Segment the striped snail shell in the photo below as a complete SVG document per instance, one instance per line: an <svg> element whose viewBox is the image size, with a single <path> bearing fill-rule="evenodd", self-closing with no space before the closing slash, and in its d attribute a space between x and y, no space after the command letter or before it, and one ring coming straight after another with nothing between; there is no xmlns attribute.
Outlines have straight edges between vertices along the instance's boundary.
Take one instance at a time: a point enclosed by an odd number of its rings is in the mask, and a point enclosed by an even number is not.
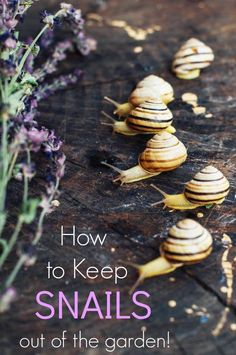
<svg viewBox="0 0 236 355"><path fill-rule="evenodd" d="M116 108L113 114L117 114L119 116L127 116L131 111L133 109L146 101L151 100L160 100L167 104L174 99L174 92L172 86L167 82L163 79L155 75L149 75L139 82L136 87L132 92L129 97L128 102L123 103L119 103L116 101L106 96L103 98L107 101L113 104Z"/></svg>
<svg viewBox="0 0 236 355"><path fill-rule="evenodd" d="M183 44L176 54L175 54L172 66L172 69L176 76L183 79L194 79L200 75L200 70L209 66L214 59L214 55L212 49L206 45L202 42L195 38L191 38Z"/></svg>
<svg viewBox="0 0 236 355"><path fill-rule="evenodd" d="M173 100L174 96L174 91L172 86L166 81L162 78L152 74L146 77L137 84L136 88L150 88L155 92L156 96L157 97L161 98L162 101L166 104ZM130 96L130 101L132 104L132 96Z"/></svg>
<svg viewBox="0 0 236 355"><path fill-rule="evenodd" d="M150 100L144 102L134 109L131 112L126 119L126 123L133 131L137 131L141 133L155 133L161 130L167 129L171 124L173 120L173 116L171 112L164 103L160 100Z"/></svg>
<svg viewBox="0 0 236 355"><path fill-rule="evenodd" d="M177 224L170 228L167 239L163 242L160 249L161 253L169 262L174 263L188 264L195 263L199 262L207 257L211 253L213 240L211 234L203 227L197 222L191 219L185 219L178 222Z"/></svg>
<svg viewBox="0 0 236 355"><path fill-rule="evenodd" d="M152 204L154 206L163 203L167 207L173 210L187 210L194 209L200 206L209 206L213 204L219 204L223 203L224 199L228 195L230 186L229 182L223 174L216 168L212 166L207 166L194 176L193 179L186 183L183 193L179 194L169 194L165 192L155 185L150 185L153 187L164 197L162 200L156 203Z"/></svg>
<svg viewBox="0 0 236 355"><path fill-rule="evenodd" d="M138 87L132 91L132 92L129 97L128 101L130 106L130 110L127 114L133 110L133 109L146 101L153 100L160 100L162 101L158 93L151 87L147 86L148 87Z"/></svg>
<svg viewBox="0 0 236 355"><path fill-rule="evenodd" d="M160 256L146 264L140 265L127 262L125 263L136 268L140 274L138 279L130 291L131 294L135 289L144 279L156 276L167 274L186 264L198 263L208 257L212 251L213 241L211 234L197 222L191 219L185 219L180 221L169 230L167 239L161 244L160 251Z"/></svg>
<svg viewBox="0 0 236 355"><path fill-rule="evenodd" d="M185 161L187 157L187 152L186 148L182 142L175 136L167 132L159 132L150 139L147 143L146 148L142 154L141 152L139 159L139 163L143 169L151 173L162 172L171 170L175 169L181 165Z"/></svg>
<svg viewBox="0 0 236 355"><path fill-rule="evenodd" d="M126 170L122 170L117 168L112 165L105 162L101 162L105 165L111 168L119 173L119 176L113 180L114 182L119 181L123 184L131 183L152 177L158 175L163 172L176 169L183 163L184 163L187 157L187 152L186 148L183 143L179 141L177 137L167 132L159 132L147 142L146 148L143 153L140 154L138 164L135 166Z"/></svg>
<svg viewBox="0 0 236 355"><path fill-rule="evenodd" d="M191 180L185 184L185 188L184 193L187 200L194 204L201 205L209 205L215 203L219 203L224 200L224 198L228 195L229 191L229 183L225 176L216 168L212 166L207 166L195 175L192 180Z"/></svg>

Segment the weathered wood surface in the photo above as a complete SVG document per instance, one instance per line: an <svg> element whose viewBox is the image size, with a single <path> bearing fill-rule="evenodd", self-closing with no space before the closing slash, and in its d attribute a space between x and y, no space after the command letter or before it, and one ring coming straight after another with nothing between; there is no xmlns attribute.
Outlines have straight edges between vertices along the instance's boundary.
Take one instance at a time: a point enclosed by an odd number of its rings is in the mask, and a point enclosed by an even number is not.
<svg viewBox="0 0 236 355"><path fill-rule="evenodd" d="M109 0L103 8L96 7L97 1L77 1L87 13L97 11L105 20L103 24L90 22L89 32L98 40L98 50L80 64L85 70L84 80L73 89L56 95L41 105L41 122L48 126L55 127L65 142L64 148L68 158L66 176L64 180L60 207L47 220L44 236L39 247L39 258L35 266L26 272L22 271L16 284L21 290L19 298L10 311L1 317L0 353L4 355L40 353L50 355L53 350L33 351L20 350L17 345L19 338L27 335L34 337L43 332L49 337L57 336L60 330L67 329L72 332L82 329L87 336L96 336L103 339L107 336L116 337L123 336L138 337L142 326L146 325L149 336L157 337L165 334L168 329L171 333L171 349L155 351L160 354L214 355L235 353L235 334L229 326L236 321L236 283L226 323L217 338L211 334L227 304L226 295L219 290L226 284L221 265L222 254L225 250L221 240L223 233L227 233L235 245L236 231L235 217L236 135L236 57L235 26L236 5L234 0L197 1L147 0ZM126 280L117 287L101 279L88 283L80 280L67 283L53 280L47 281L45 266L48 260L62 265L69 272L73 257L86 257L87 265L93 263L99 266L116 265L121 258L141 263L150 260L156 256L162 238L173 223L186 216L196 217L197 212L171 212L149 205L161 197L150 188L150 180L122 187L112 183L113 172L98 163L104 158L122 168L130 167L135 164L147 138L141 137L128 138L111 134L109 128L100 124L100 111L105 108L110 113L113 109L102 101L103 96L108 95L121 101L126 99L134 84L148 73L158 73L173 84L177 99L185 92L196 92L200 101L213 115L212 119L193 115L190 107L177 100L170 106L174 114L178 137L188 146L189 157L187 163L176 171L164 174L151 181L169 192L181 192L183 185L195 172L208 163L212 163L221 169L231 182L231 192L222 207L209 210L199 209L205 214L201 221L214 235L214 251L207 261L199 265L189 266L178 270L172 275L176 281L172 283L168 276L147 280L141 288L150 292L153 315L148 321L94 321L93 317L83 321L74 321L69 316L62 321L40 321L33 315L37 309L34 297L38 290L64 290L69 296L75 290L79 290L83 301L89 291L93 289L102 297L104 290L121 290L126 295L136 276L132 269ZM182 42L191 36L195 36L209 44L214 50L216 57L214 64L203 72L199 79L187 82L176 79L169 70L171 58ZM107 232L109 236L103 248L73 248L68 245L62 249L59 242L60 224L70 227L75 224L79 231ZM124 30L107 25L106 20L125 20L130 26L145 28L159 24L162 30L147 36L146 41L137 41L129 36ZM208 318L193 314L188 315L185 310L194 304L207 309ZM119 354L143 354L156 353L149 350L126 349ZM37 29L40 25L32 17L28 27ZM236 251L236 246L230 249L229 260L233 262ZM78 350L66 348L62 354L79 354ZM129 298L124 297L124 311L130 310ZM175 299L178 305L174 308L168 307L168 300ZM135 54L133 50L137 46L143 46L143 53ZM68 69L78 62L76 57L66 64ZM37 8L44 7L49 2L41 1ZM93 354L105 354L101 349ZM57 2L52 0L49 5L53 7ZM116 249L115 253L110 252L112 247Z"/></svg>

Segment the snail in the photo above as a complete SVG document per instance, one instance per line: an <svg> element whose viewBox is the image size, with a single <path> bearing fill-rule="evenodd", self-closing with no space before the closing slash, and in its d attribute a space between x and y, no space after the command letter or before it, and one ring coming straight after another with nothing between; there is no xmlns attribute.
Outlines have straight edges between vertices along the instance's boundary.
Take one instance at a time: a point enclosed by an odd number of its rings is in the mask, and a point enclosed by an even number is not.
<svg viewBox="0 0 236 355"><path fill-rule="evenodd" d="M159 99L166 104L170 103L174 98L174 94L172 86L168 82L161 78L155 75L149 75L139 82L129 97L128 102L121 104L113 100L106 96L103 98L107 101L111 103L116 106L116 110L113 112L119 116L125 116L132 110L137 106L141 104L147 100L154 100Z"/></svg>
<svg viewBox="0 0 236 355"><path fill-rule="evenodd" d="M183 44L176 54L175 54L172 66L172 70L178 78L183 79L192 79L197 78L200 74L200 70L209 66L214 59L214 55L212 49L206 45L202 42L195 38L191 38Z"/></svg>
<svg viewBox="0 0 236 355"><path fill-rule="evenodd" d="M158 175L162 172L173 170L179 167L186 160L187 156L187 152L186 148L183 143L179 141L177 137L167 132L160 132L155 135L148 141L146 145L146 149L140 154L139 158L138 165L124 171L117 168L112 165L102 162L105 165L109 167L118 172L119 172L119 176L112 181L121 181L121 184L134 182L149 178Z"/></svg>
<svg viewBox="0 0 236 355"><path fill-rule="evenodd" d="M132 110L125 120L126 121L118 121L114 119L108 115L104 112L101 113L112 121L112 123L102 123L113 127L113 131L120 134L133 136L139 134L154 134L160 131L166 130L170 133L174 133L176 130L171 124L173 120L173 116L171 112L168 108L160 99L159 99L146 101L141 104Z"/></svg>
<svg viewBox="0 0 236 355"><path fill-rule="evenodd" d="M153 204L153 206L162 203L166 206L174 210L185 210L194 209L200 206L209 206L213 204L219 204L223 203L224 199L228 195L230 186L228 181L224 175L216 168L212 166L207 166L195 175L190 181L185 184L184 192L182 194L170 195L166 193L154 185L151 185L164 196L163 200Z"/></svg>
<svg viewBox="0 0 236 355"><path fill-rule="evenodd" d="M180 221L175 225L170 228L167 238L160 246L160 252L161 256L143 265L139 265L127 262L125 263L136 268L139 273L139 277L137 281L130 291L131 294L135 289L144 279L169 273L186 264L192 264L200 262L209 256L212 251L213 240L211 234L199 223L191 219L185 219Z"/></svg>

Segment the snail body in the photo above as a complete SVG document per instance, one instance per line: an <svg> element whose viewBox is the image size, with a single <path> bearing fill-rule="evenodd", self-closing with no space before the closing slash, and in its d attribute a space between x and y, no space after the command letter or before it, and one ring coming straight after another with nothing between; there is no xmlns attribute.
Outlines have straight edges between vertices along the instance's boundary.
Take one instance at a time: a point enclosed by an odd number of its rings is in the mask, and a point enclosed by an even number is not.
<svg viewBox="0 0 236 355"><path fill-rule="evenodd" d="M173 116L171 112L168 108L160 99L152 100L151 99L145 101L130 112L124 121L118 121L112 118L103 112L105 116L112 120L113 131L125 135L150 134L157 133L161 131L166 131L170 133L175 133L175 128L171 124L173 120Z"/></svg>
<svg viewBox="0 0 236 355"><path fill-rule="evenodd" d="M183 163L184 163L187 157L187 152L186 148L182 142L175 136L167 132L160 132L155 135L147 142L146 149L140 154L139 158L138 165L129 169L123 171L107 163L102 163L112 168L116 171L119 172L119 176L112 181L120 181L122 184L127 183L131 183L152 177L158 175L162 172L173 170L179 167Z"/></svg>
<svg viewBox="0 0 236 355"><path fill-rule="evenodd" d="M213 240L211 234L197 222L191 219L185 219L180 221L175 225L171 227L168 233L168 236L164 242L160 245L160 252L161 256L143 265L139 265L130 263L129 264L137 269L139 273L139 277L131 291L132 293L140 282L147 278L167 274L184 265L198 263L205 259L211 254L212 250Z"/></svg>
<svg viewBox="0 0 236 355"><path fill-rule="evenodd" d="M209 66L214 59L214 55L212 49L206 45L202 42L195 38L191 38L183 44L175 55L172 66L172 70L178 78L183 79L192 79L197 78L200 74L200 70Z"/></svg>
<svg viewBox="0 0 236 355"><path fill-rule="evenodd" d="M162 203L167 207L174 210L185 210L194 209L200 206L208 206L214 204L222 204L224 200L228 194L230 185L226 177L216 168L212 166L207 166L195 175L190 181L185 184L184 192L182 194L170 195L166 193L157 187L153 185L152 186L156 189L163 195L164 199L152 205L156 205Z"/></svg>
<svg viewBox="0 0 236 355"><path fill-rule="evenodd" d="M119 116L126 116L132 110L137 106L141 104L145 101L152 100L160 100L166 104L172 101L174 97L174 92L172 86L167 82L163 79L155 75L149 75L138 83L136 87L132 92L129 97L128 102L121 104L107 97L104 97L105 100L111 103L116 106L116 110L113 112Z"/></svg>

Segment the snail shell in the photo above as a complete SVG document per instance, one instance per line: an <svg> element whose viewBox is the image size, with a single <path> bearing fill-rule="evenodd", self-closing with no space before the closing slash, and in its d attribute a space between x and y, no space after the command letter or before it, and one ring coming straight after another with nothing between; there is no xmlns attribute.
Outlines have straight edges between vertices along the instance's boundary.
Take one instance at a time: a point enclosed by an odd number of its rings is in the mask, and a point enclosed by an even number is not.
<svg viewBox="0 0 236 355"><path fill-rule="evenodd" d="M146 101L153 100L160 100L160 97L155 91L152 87L139 87L135 89L134 89L130 95L128 101L132 108L131 110L138 106Z"/></svg>
<svg viewBox="0 0 236 355"><path fill-rule="evenodd" d="M140 154L138 164L130 169L122 170L112 165L102 161L102 164L107 166L118 172L119 172L119 176L114 179L113 182L120 181L122 184L127 183L131 183L145 179L147 179L160 174L160 173L178 168L187 158L187 151L183 143L178 140L179 139L167 132L159 132L147 142L145 151Z"/></svg>
<svg viewBox="0 0 236 355"><path fill-rule="evenodd" d="M152 100L146 101L131 111L126 120L127 125L133 130L136 131L150 133L155 133L161 130L163 130L170 126L173 120L173 116L171 112L163 102L159 99L160 100Z"/></svg>
<svg viewBox="0 0 236 355"><path fill-rule="evenodd" d="M180 221L170 229L166 240L161 244L160 251L161 256L145 264L140 265L131 263L125 263L136 268L139 273L139 277L130 291L131 294L135 289L144 279L156 276L164 275L173 271L185 264L197 263L203 260L209 256L212 250L213 240L211 234L197 222L191 219L185 219Z"/></svg>
<svg viewBox="0 0 236 355"><path fill-rule="evenodd" d="M169 262L173 263L188 264L195 263L199 262L207 257L211 253L212 249L213 240L211 234L203 227L197 222L191 219L185 219L180 221L169 230L168 238L162 244L160 249L161 253Z"/></svg>
<svg viewBox="0 0 236 355"><path fill-rule="evenodd" d="M147 143L146 148L142 154L141 152L139 159L139 163L143 169L151 173L162 172L171 170L175 169L181 165L185 161L187 157L187 152L186 148L182 142L175 136L167 132L160 132L153 136Z"/></svg>
<svg viewBox="0 0 236 355"><path fill-rule="evenodd" d="M136 88L150 88L155 93L156 97L157 97L161 98L163 102L167 104L168 103L173 100L174 95L174 91L172 86L166 81L162 78L152 74L146 77L137 84ZM136 95L131 95L130 98L130 103L134 102L132 98L132 97Z"/></svg>
<svg viewBox="0 0 236 355"><path fill-rule="evenodd" d="M224 200L224 198L228 195L229 191L229 186L230 188L229 182L223 174L216 168L212 166L207 166L195 175L192 180L186 183L185 186L184 194L188 201L194 204L201 205L205 205L215 203L219 203Z"/></svg>
<svg viewBox="0 0 236 355"><path fill-rule="evenodd" d="M123 103L119 103L116 101L106 96L103 98L107 101L113 104L116 108L113 114L117 114L119 116L127 116L133 109L146 101L153 100L160 100L167 104L174 99L174 94L172 86L163 79L155 75L149 75L139 82L136 87L132 92L129 97L128 102Z"/></svg>
<svg viewBox="0 0 236 355"><path fill-rule="evenodd" d="M214 59L214 55L212 49L208 46L202 42L195 38L191 38L183 44L176 54L175 54L172 66L172 69L176 76L183 79L192 79L198 77L200 73L200 69L202 69L209 66Z"/></svg>

